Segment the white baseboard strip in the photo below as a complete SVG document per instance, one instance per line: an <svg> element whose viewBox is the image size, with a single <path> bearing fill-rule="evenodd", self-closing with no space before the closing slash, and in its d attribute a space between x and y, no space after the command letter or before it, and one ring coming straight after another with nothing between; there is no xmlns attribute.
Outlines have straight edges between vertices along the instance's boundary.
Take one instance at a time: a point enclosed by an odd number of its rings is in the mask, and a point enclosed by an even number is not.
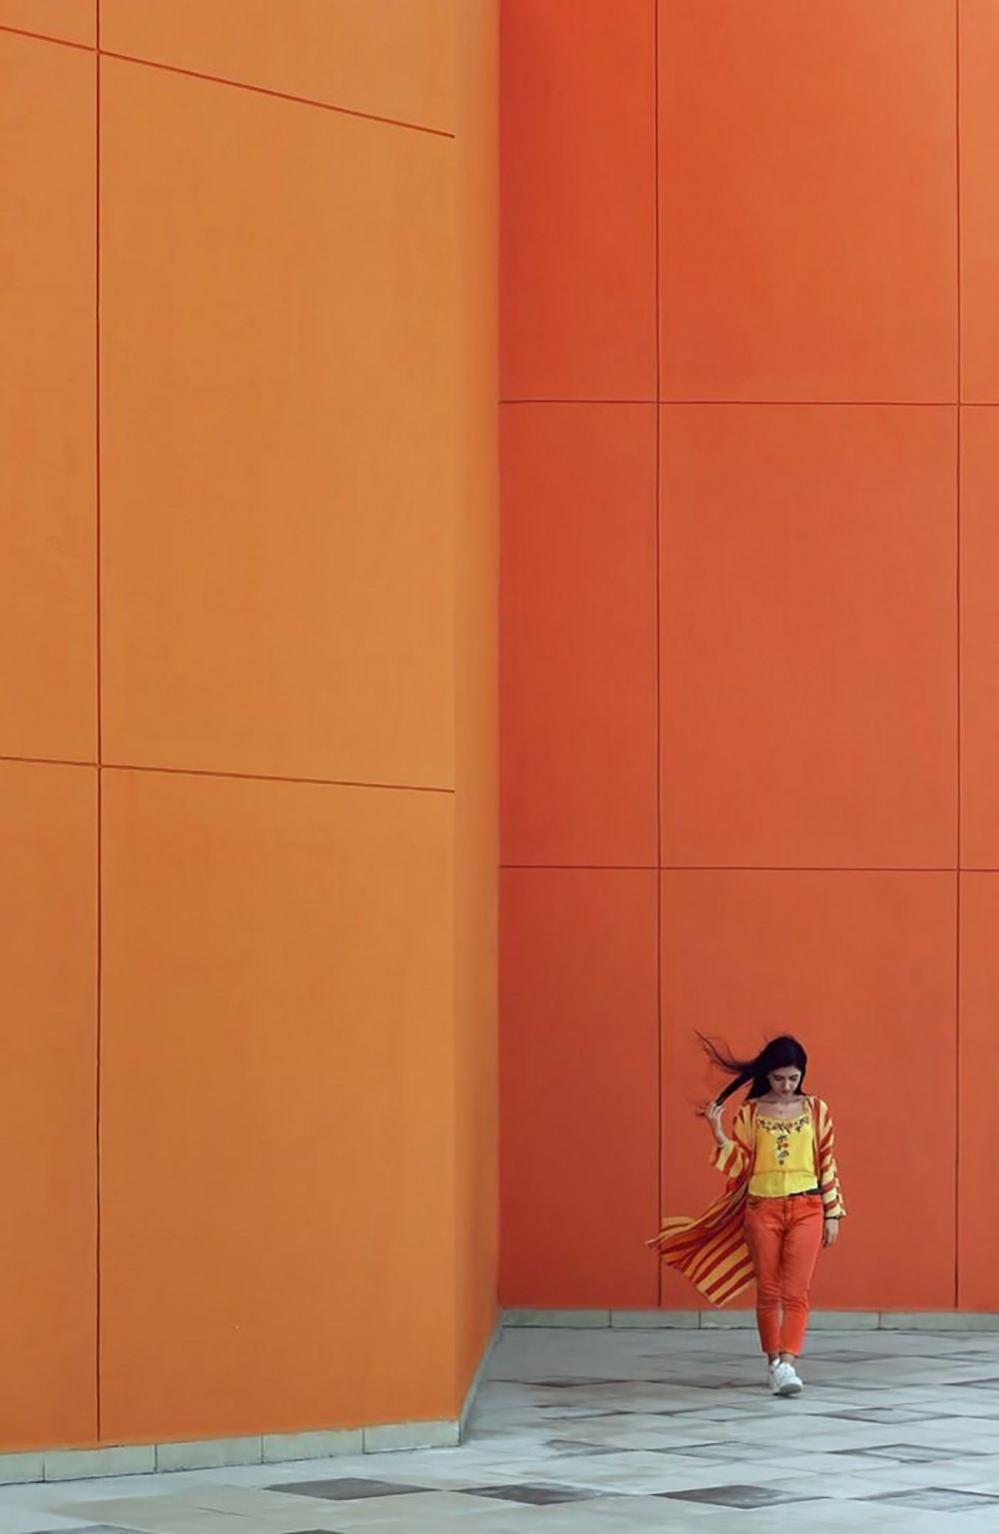
<svg viewBox="0 0 999 1534"><path fill-rule="evenodd" d="M580 1310L535 1308L505 1310L502 1323L505 1328L532 1327L666 1329L740 1329L755 1327L755 1315L752 1309L723 1310ZM928 1311L922 1312L812 1310L809 1321L810 1330L851 1331L878 1330L948 1332L999 1331L999 1312Z"/></svg>
<svg viewBox="0 0 999 1534"><path fill-rule="evenodd" d="M459 1419L378 1424L347 1430L334 1429L136 1445L109 1445L91 1449L52 1449L26 1453L0 1454L0 1485L48 1482L263 1464L274 1464L407 1449L455 1447L463 1440L472 1407L492 1353L502 1334L502 1320L495 1327L467 1393Z"/></svg>

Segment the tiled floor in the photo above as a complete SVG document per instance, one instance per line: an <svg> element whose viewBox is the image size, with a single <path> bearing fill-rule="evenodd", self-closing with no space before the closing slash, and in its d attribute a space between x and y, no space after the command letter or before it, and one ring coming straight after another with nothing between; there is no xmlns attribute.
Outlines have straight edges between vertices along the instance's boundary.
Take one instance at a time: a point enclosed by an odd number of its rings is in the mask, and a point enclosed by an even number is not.
<svg viewBox="0 0 999 1534"><path fill-rule="evenodd" d="M0 1493L0 1534L25 1534L67 1528L169 1534L452 1534L619 1534L656 1528L675 1534L761 1534L806 1526L810 1534L879 1528L904 1534L999 1531L999 1334L814 1333L803 1371L808 1387L798 1400L775 1399L766 1391L754 1335L745 1331L590 1330L519 1328L503 1332L462 1448L398 1452L306 1463L3 1489Z"/></svg>

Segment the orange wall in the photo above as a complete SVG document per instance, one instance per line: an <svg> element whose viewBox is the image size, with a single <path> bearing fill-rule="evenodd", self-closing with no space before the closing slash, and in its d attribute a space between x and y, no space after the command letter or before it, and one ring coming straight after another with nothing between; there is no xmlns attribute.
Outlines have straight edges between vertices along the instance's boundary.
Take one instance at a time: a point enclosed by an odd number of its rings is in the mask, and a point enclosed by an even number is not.
<svg viewBox="0 0 999 1534"><path fill-rule="evenodd" d="M471 5L458 0L454 11L456 48L457 256L456 292L461 335L453 442L458 455L455 557L455 990L455 1399L463 1400L483 1356L483 1344L498 1321L498 974L499 750L498 645L499 549L498 342L499 4L494 0Z"/></svg>
<svg viewBox="0 0 999 1534"><path fill-rule="evenodd" d="M0 634L8 657L0 692L0 808L10 860L2 945L16 1019L6 1081L8 1160L24 1170L11 1207L0 1307L18 1338L7 1350L0 1447L192 1438L456 1416L495 1320L496 626L495 6L463 0L245 0L102 0L101 5L0 0L0 156L17 239L5 241L3 419L12 423L0 490L5 508Z"/></svg>
<svg viewBox="0 0 999 1534"><path fill-rule="evenodd" d="M502 1302L511 1305L695 1307L698 1297L641 1246L664 1212L695 1212L717 1187L693 1107L710 1086L692 1030L715 1032L747 1052L776 1030L800 1032L813 1055L810 1083L836 1110L849 1219L841 1246L821 1264L817 1302L840 1308L994 1308L995 1236L979 1213L988 1194L989 1040L999 994L997 950L999 704L998 545L992 516L999 477L998 109L999 13L985 0L813 0L505 0L502 12L502 203L501 958Z"/></svg>

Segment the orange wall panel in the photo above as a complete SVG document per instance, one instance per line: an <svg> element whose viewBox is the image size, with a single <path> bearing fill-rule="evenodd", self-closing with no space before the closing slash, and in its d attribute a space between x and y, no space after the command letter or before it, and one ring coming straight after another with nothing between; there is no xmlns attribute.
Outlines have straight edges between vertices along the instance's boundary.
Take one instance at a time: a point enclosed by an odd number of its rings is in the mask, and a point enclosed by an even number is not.
<svg viewBox="0 0 999 1534"><path fill-rule="evenodd" d="M12 27L47 37L93 47L96 40L96 21L98 0L0 0L0 27ZM94 66L91 60L91 74Z"/></svg>
<svg viewBox="0 0 999 1534"><path fill-rule="evenodd" d="M495 2L102 4L104 48L147 51L148 62L92 56L98 6L0 1L0 156L14 236L4 247L4 509L0 638L13 661L0 688L0 753L97 759L98 694L104 732L102 812L94 768L0 762L8 990L27 1027L10 1043L8 1248L20 1254L1 1286L9 1331L2 1449L204 1437L457 1416L497 1318L497 341L498 17ZM43 41L2 30L18 24L51 32Z"/></svg>
<svg viewBox="0 0 999 1534"><path fill-rule="evenodd" d="M996 107L996 80L999 75L999 11L992 0L960 0L960 93L962 398L969 401L999 403L999 191L995 169L999 156L999 111Z"/></svg>
<svg viewBox="0 0 999 1534"><path fill-rule="evenodd" d="M966 408L962 410L961 497L961 679L962 772L961 797L962 863L969 868L999 868L999 610L996 599L999 580L999 528L995 512L999 493L999 412L993 408Z"/></svg>
<svg viewBox="0 0 999 1534"><path fill-rule="evenodd" d="M643 1243L657 1228L657 1120L656 875L652 870L505 870L501 878L501 1000L505 1025L501 1037L501 1302L508 1306L648 1307L657 1301L656 1263Z"/></svg>
<svg viewBox="0 0 999 1534"><path fill-rule="evenodd" d="M661 350L664 399L947 401L956 391L956 217L955 4L949 0L754 0L660 0L659 40L661 237Z"/></svg>
<svg viewBox="0 0 999 1534"><path fill-rule="evenodd" d="M459 352L455 444L458 466L455 512L455 877L454 974L455 1272L455 1404L460 1410L497 1322L498 1210L498 652L499 636L498 275L497 271L499 0L455 9L457 72L455 170L459 236L457 285Z"/></svg>
<svg viewBox="0 0 999 1534"><path fill-rule="evenodd" d="M726 1039L737 1052L748 1055L768 1037L786 1030L800 1037L810 1055L807 1087L830 1102L836 1127L839 1167L848 1214L837 1249L821 1259L813 1302L823 1308L948 1309L955 1303L955 976L956 890L954 873L692 871L662 873L663 1141L664 1212L696 1214L724 1184L709 1166L710 1134L692 1110L725 1078L705 1073L694 1030ZM687 1282L664 1268L664 1305L697 1305L699 1296Z"/></svg>
<svg viewBox="0 0 999 1534"><path fill-rule="evenodd" d="M961 930L959 1090L959 1305L967 1310L994 1311L997 1305L996 1276L999 1247L992 1211L994 1205L995 1073L994 1068L996 1023L999 1007L999 873L966 874L961 877Z"/></svg>
<svg viewBox="0 0 999 1534"><path fill-rule="evenodd" d="M453 316L453 146L450 141L108 59L103 66L103 710L108 761L417 786L453 783Z"/></svg>
<svg viewBox="0 0 999 1534"><path fill-rule="evenodd" d="M0 1395L0 1448L9 1451L51 1444L88 1445L97 1439L97 892L96 869L97 782L92 768L0 762L0 845L3 849L3 877L0 881L0 966L4 975L5 1026L2 1101L4 1192L0 1205L0 1233L5 1259L0 1270L4 1389Z"/></svg>
<svg viewBox="0 0 999 1534"><path fill-rule="evenodd" d="M965 854L996 867L993 723L993 425L983 412L965 411L962 508L958 508L958 124L960 116L965 386L971 398L994 399L993 282L996 15L990 0L813 0L658 0L655 15L611 4L508 0L503 12L502 341L505 398L590 400L582 447L551 427L555 408L510 407L504 439L504 658L501 798L503 859L562 861L559 878L582 877L586 861L624 861L645 808L639 791L594 810L596 785L637 783L645 768L641 732L566 728L566 698L584 718L603 664L629 673L615 707L637 697L645 675L602 640L642 577L633 533L639 516L641 455L622 451L601 542L578 536L604 482L591 464L612 433L609 400L649 398L645 380L660 372L658 670L662 908L664 1212L695 1208L716 1189L691 1106L710 1088L690 1030L713 1025L740 1040L797 1025L807 1037L844 1132L851 1215L842 1252L823 1266L816 1302L877 1310L955 1305L955 885L961 788ZM932 1238L914 1266L899 1256L918 1210L901 1198L882 1220L870 1158L893 1158L911 1104L935 1114L927 1083L939 1087L943 1153L916 1152ZM505 1224L503 1270L519 1274L518 1304L580 1303L569 1242L530 1245L554 1198L518 1187L517 1224ZM535 1041L518 944L530 918L513 902L516 938L502 945L503 1145L516 1144L523 1115L516 1085ZM600 241L638 262L650 230L659 265L656 313L636 300L643 287L597 259ZM654 31L657 186L650 197L642 154L648 23ZM565 923L533 936L531 976L564 964ZM572 1024L550 1006L549 1058L576 1058ZM868 1112L867 1065L892 1087L885 1129ZM696 1291L665 1273L662 1304L696 1305ZM558 625L572 634L579 673L548 663L567 649ZM957 613L959 510L964 524L963 610ZM531 1130L534 1162L543 1163L551 1138ZM904 1064L915 1040L926 1076ZM617 1250L610 1223L591 1239ZM640 987L641 957L621 988ZM609 1285L589 1304L615 1303Z"/></svg>
<svg viewBox="0 0 999 1534"><path fill-rule="evenodd" d="M656 414L654 406L518 405L504 407L502 429L505 508L502 551L502 852L504 863L655 865L657 836L656 731Z"/></svg>
<svg viewBox="0 0 999 1534"><path fill-rule="evenodd" d="M951 408L664 407L662 451L662 695L664 863L679 865L953 867L956 805L955 416Z"/></svg>
<svg viewBox="0 0 999 1534"><path fill-rule="evenodd" d="M107 1438L171 1440L453 1415L452 898L452 795L105 771L103 830L103 1424Z"/></svg>
<svg viewBox="0 0 999 1534"><path fill-rule="evenodd" d="M649 400L656 391L655 292L655 215L654 0L505 0L502 10L501 107L502 296L501 387L504 398Z"/></svg>
<svg viewBox="0 0 999 1534"><path fill-rule="evenodd" d="M343 108L446 131L453 129L455 114L454 12L468 0L140 0L102 0L102 45L109 50ZM473 0L474 23L483 13L482 0Z"/></svg>
<svg viewBox="0 0 999 1534"><path fill-rule="evenodd" d="M96 754L96 481L95 468L96 204L95 63L85 52L0 32L0 181L5 211L0 260L0 414L4 426L0 451L0 687L0 754L92 761Z"/></svg>

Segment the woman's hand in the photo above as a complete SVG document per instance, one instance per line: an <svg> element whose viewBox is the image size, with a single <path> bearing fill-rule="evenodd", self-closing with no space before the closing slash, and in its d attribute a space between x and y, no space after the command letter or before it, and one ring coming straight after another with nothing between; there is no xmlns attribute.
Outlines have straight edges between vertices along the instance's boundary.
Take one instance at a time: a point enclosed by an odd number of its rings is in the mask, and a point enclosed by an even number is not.
<svg viewBox="0 0 999 1534"><path fill-rule="evenodd" d="M826 1219L824 1223L823 1237L822 1244L825 1249L831 1246L837 1241L839 1230L839 1223L838 1219Z"/></svg>
<svg viewBox="0 0 999 1534"><path fill-rule="evenodd" d="M724 1145L725 1139L723 1124L723 1108L718 1102L711 1102L704 1110L704 1116L708 1122L718 1146Z"/></svg>

